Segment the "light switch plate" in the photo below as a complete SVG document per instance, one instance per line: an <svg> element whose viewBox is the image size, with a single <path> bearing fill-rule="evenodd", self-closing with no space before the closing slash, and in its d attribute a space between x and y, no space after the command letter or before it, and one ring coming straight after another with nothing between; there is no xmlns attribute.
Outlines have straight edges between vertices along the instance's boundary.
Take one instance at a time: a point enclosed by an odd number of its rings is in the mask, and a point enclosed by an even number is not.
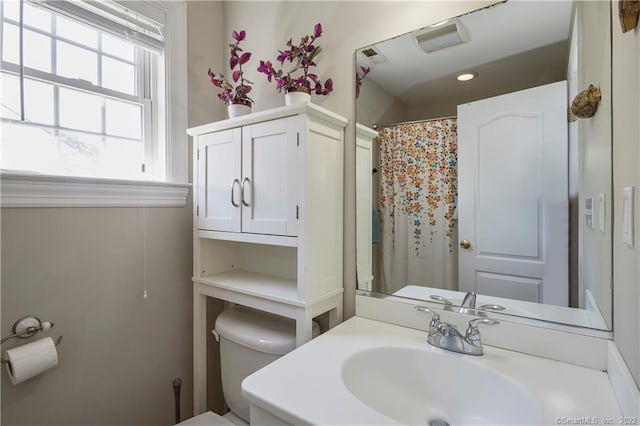
<svg viewBox="0 0 640 426"><path fill-rule="evenodd" d="M634 246L634 187L627 187L623 189L623 240L625 244L631 248L635 247Z"/></svg>
<svg viewBox="0 0 640 426"><path fill-rule="evenodd" d="M589 229L593 229L593 197L588 197L583 201L585 201L584 212L584 222L587 228Z"/></svg>
<svg viewBox="0 0 640 426"><path fill-rule="evenodd" d="M598 228L600 232L604 234L605 232L605 212L606 200L605 193L599 193L598 196Z"/></svg>

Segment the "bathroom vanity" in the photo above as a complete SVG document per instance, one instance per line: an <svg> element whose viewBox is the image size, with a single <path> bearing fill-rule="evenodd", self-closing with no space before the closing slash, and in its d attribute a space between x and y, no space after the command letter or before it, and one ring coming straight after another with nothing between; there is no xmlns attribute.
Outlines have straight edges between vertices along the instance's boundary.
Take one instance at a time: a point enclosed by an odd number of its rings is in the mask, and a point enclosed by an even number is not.
<svg viewBox="0 0 640 426"><path fill-rule="evenodd" d="M251 424L383 425L390 424L428 424L440 420L453 425L513 425L522 424L551 425L578 419L597 419L601 424L607 421L618 424L622 415L607 372L485 345L483 356L464 355L436 348L427 344L425 331L359 317L354 317L249 377L243 383L243 393L251 402Z"/></svg>

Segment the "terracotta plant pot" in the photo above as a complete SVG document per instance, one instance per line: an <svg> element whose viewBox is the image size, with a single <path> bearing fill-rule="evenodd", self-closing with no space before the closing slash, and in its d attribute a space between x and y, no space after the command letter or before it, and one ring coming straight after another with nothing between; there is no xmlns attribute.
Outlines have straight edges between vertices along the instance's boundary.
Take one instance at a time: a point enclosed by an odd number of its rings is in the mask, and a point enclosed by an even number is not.
<svg viewBox="0 0 640 426"><path fill-rule="evenodd" d="M249 114L251 113L251 106L242 104L230 104L227 106L229 118L233 118Z"/></svg>

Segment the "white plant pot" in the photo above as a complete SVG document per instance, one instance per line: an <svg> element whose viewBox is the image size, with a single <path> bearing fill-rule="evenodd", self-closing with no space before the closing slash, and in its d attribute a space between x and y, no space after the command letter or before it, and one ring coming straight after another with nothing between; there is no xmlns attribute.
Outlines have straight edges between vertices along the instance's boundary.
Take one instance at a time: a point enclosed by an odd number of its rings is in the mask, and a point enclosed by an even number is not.
<svg viewBox="0 0 640 426"><path fill-rule="evenodd" d="M241 104L231 104L227 106L229 118L233 118L249 114L251 113L251 106L249 106Z"/></svg>
<svg viewBox="0 0 640 426"><path fill-rule="evenodd" d="M310 94L305 92L289 92L285 94L285 105L287 106L310 102L311 98Z"/></svg>

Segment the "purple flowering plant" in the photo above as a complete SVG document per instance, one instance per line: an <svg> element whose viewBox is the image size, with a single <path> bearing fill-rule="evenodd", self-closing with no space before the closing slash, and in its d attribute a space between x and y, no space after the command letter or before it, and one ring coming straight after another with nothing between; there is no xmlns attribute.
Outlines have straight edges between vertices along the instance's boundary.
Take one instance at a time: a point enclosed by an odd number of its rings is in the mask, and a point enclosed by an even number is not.
<svg viewBox="0 0 640 426"><path fill-rule="evenodd" d="M215 73L210 69L207 71L213 85L223 90L217 96L228 105L233 104L239 104L248 106L252 106L253 100L247 95L251 90L250 84L254 84L244 77L244 72L241 67L251 59L251 53L245 52L239 46L240 42L246 38L246 32L243 30L239 32L233 30L232 35L235 42L229 45L230 53L230 66L232 73L232 81L238 85L234 87L223 74Z"/></svg>
<svg viewBox="0 0 640 426"><path fill-rule="evenodd" d="M310 68L318 65L314 61L321 51L321 47L313 45L316 40L322 36L322 27L320 23L316 23L313 34L302 37L299 44L294 45L291 38L287 43L285 50L278 50L279 54L276 59L283 66L286 61L293 66L286 72L282 68L275 70L271 62L261 60L260 65L257 70L266 75L269 82L275 80L279 93L283 90L287 93L290 92L304 92L309 93L314 92L319 95L328 95L333 89L333 81L329 78L324 83L319 79L317 74L310 72Z"/></svg>
<svg viewBox="0 0 640 426"><path fill-rule="evenodd" d="M368 67L360 66L361 72L356 71L356 87L355 85L356 93L356 98L358 98L360 93L360 88L362 84L362 82L365 78L370 72L372 68Z"/></svg>

